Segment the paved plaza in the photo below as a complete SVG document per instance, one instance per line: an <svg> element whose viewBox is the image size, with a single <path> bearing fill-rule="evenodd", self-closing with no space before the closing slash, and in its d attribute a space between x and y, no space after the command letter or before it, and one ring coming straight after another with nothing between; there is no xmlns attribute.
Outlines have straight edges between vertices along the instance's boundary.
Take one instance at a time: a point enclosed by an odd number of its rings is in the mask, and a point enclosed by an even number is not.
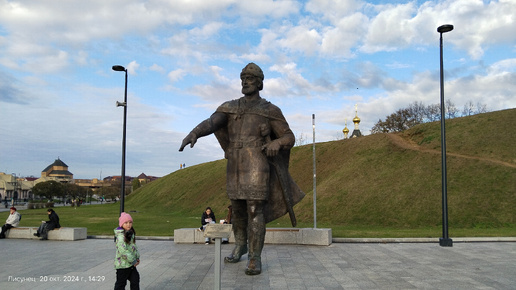
<svg viewBox="0 0 516 290"><path fill-rule="evenodd" d="M245 276L246 257L238 264L221 264L221 289L458 289L516 289L516 242L459 242L450 247L440 247L438 243L334 243L329 246L265 245L263 255L263 273L257 276ZM0 289L113 289L115 278L113 263L115 247L112 239L91 239L76 241L48 241L13 239L1 240ZM141 255L140 273L142 289L214 289L214 278L215 245L193 244L176 244L170 240L141 240L137 241ZM222 256L228 255L234 245L222 245Z"/></svg>

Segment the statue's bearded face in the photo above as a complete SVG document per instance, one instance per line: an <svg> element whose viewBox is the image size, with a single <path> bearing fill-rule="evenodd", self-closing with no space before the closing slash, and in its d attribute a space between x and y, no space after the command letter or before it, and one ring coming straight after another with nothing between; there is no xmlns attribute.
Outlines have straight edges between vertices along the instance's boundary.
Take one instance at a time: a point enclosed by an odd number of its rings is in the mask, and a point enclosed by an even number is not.
<svg viewBox="0 0 516 290"><path fill-rule="evenodd" d="M261 82L261 80L257 77L253 75L249 74L243 74L241 75L242 93L245 95L250 95L259 91L259 86Z"/></svg>

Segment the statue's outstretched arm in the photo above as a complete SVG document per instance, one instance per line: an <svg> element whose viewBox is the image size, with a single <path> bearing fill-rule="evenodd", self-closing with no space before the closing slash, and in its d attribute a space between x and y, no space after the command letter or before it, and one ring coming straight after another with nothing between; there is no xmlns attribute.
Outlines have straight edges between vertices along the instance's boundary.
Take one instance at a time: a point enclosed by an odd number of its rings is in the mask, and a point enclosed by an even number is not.
<svg viewBox="0 0 516 290"><path fill-rule="evenodd" d="M225 113L216 112L209 118L203 121L199 124L184 138L181 146L178 151L183 151L184 147L189 144L192 149L197 141L197 139L208 135L213 133L223 127L227 122L227 117Z"/></svg>

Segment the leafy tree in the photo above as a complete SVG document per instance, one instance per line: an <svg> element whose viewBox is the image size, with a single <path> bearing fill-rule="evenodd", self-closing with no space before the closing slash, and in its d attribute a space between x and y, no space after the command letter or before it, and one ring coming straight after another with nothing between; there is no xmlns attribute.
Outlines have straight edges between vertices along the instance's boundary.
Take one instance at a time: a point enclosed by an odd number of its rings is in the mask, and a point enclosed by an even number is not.
<svg viewBox="0 0 516 290"><path fill-rule="evenodd" d="M134 178L132 181L132 186L133 190L136 190L141 187L141 183L139 179L138 178Z"/></svg>
<svg viewBox="0 0 516 290"><path fill-rule="evenodd" d="M53 199L54 196L61 197L64 193L64 189L63 184L53 180L49 181L37 183L32 190L34 195L37 196L44 197L47 199Z"/></svg>
<svg viewBox="0 0 516 290"><path fill-rule="evenodd" d="M76 184L68 183L67 184L63 184L64 189L64 193L63 197L68 196L69 196L75 199L76 198L80 198L84 199L86 197L87 189L80 186Z"/></svg>
<svg viewBox="0 0 516 290"><path fill-rule="evenodd" d="M121 182L117 181L118 182L113 182L112 181L111 186L102 187L101 190L101 196L105 198L106 200L110 199L112 200L120 196L121 192Z"/></svg>

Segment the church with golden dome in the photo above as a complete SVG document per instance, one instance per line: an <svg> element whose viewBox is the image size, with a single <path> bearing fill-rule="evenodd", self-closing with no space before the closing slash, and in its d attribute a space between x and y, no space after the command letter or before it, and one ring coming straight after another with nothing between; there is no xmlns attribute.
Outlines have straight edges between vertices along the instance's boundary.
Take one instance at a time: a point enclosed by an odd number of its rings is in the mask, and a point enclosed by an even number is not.
<svg viewBox="0 0 516 290"><path fill-rule="evenodd" d="M350 137L349 138L352 138L361 137L362 135L361 131L359 129L360 118L358 116L358 105L355 105L355 117L353 118L354 128L354 129ZM348 136L350 130L347 127L347 121L346 119L345 128L342 130L344 134L344 139L348 139Z"/></svg>

